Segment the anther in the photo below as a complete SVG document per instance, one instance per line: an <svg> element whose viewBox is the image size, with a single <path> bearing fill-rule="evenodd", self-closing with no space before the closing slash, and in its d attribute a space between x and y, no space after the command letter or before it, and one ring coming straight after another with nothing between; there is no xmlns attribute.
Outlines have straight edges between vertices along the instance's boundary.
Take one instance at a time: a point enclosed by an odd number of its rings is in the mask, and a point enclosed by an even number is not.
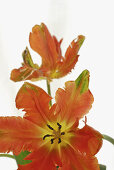
<svg viewBox="0 0 114 170"><path fill-rule="evenodd" d="M44 141L46 137L50 137L53 136L48 134L44 136L43 139Z"/></svg>
<svg viewBox="0 0 114 170"><path fill-rule="evenodd" d="M52 139L51 140L51 144L55 143L53 142L55 138L54 138Z"/></svg>
<svg viewBox="0 0 114 170"><path fill-rule="evenodd" d="M54 130L51 126L47 124L48 128L52 130Z"/></svg>
<svg viewBox="0 0 114 170"><path fill-rule="evenodd" d="M65 135L65 132L61 132L61 135Z"/></svg>
<svg viewBox="0 0 114 170"><path fill-rule="evenodd" d="M57 124L59 128L59 130L60 130L62 126L57 122Z"/></svg>
<svg viewBox="0 0 114 170"><path fill-rule="evenodd" d="M58 144L61 143L61 138L58 139Z"/></svg>

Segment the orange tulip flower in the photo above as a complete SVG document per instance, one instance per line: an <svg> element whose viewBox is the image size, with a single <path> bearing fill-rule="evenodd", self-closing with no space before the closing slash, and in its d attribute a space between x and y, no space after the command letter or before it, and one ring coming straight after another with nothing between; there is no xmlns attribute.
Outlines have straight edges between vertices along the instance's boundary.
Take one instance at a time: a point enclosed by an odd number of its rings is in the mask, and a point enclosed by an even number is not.
<svg viewBox="0 0 114 170"><path fill-rule="evenodd" d="M22 109L26 112L23 118L19 117L0 117L0 152L6 152L13 151L14 154L18 154L22 151L26 150L32 152L24 159L31 160L32 162L25 165L19 165L19 170L54 170L58 165L60 170L71 170L75 169L80 170L100 170L97 159L94 155L98 152L102 145L102 135L91 127L86 124L86 120L84 127L81 129L78 128L79 120L86 114L92 106L93 100L93 96L88 88L89 80L89 72L85 69L75 81L70 81L65 83L65 88L63 89L59 88L56 93L56 97L55 98L56 102L50 109L49 102L51 98L43 89L27 82L22 86L17 95L16 100L16 105L18 109Z"/></svg>
<svg viewBox="0 0 114 170"><path fill-rule="evenodd" d="M16 81L14 82L25 80L32 80L45 79L45 78L50 80L54 78L59 78L64 76L70 72L74 67L77 61L78 61L78 56L79 58L78 52L85 38L84 36L80 35L79 35L77 39L73 40L70 45L67 49L65 55L65 57L62 56L60 45L61 45L62 39L58 42L58 41L55 36L51 36L51 35L47 28L45 24L42 23L41 25L35 25L33 28L31 34L30 32L29 40L31 48L39 54L42 58L42 62L41 66L37 66L39 65L33 63L30 53L27 47L23 54L23 59L24 61L22 65L23 66L18 69L16 69L12 70L11 75L11 80Z"/></svg>

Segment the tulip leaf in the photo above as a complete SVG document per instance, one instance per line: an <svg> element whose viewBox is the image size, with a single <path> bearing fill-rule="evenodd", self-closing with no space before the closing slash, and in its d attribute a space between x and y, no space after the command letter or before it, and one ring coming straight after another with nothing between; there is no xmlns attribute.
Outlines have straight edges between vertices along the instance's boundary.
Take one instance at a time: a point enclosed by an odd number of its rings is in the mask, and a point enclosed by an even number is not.
<svg viewBox="0 0 114 170"><path fill-rule="evenodd" d="M33 161L29 160L24 160L24 158L31 152L25 151L23 153L22 151L19 155L15 155L15 157L17 164L24 165L29 163Z"/></svg>

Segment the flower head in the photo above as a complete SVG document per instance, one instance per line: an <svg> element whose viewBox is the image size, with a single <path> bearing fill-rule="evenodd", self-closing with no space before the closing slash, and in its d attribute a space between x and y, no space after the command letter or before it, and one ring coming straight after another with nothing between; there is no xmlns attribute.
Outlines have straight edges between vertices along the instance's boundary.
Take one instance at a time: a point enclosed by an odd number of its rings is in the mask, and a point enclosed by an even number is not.
<svg viewBox="0 0 114 170"><path fill-rule="evenodd" d="M41 25L35 25L33 28L31 34L30 32L29 40L31 48L36 52L42 57L42 62L41 66L37 66L39 65L33 63L29 50L26 48L22 55L23 57L23 61L24 61L22 65L23 66L18 69L16 69L12 70L11 75L11 80L16 81L14 82L25 80L33 80L44 79L46 78L50 80L54 78L59 78L64 76L70 72L74 67L77 61L78 61L78 56L79 58L78 52L85 38L84 36L80 35L79 35L77 39L73 40L70 45L67 49L65 55L65 57L62 56L61 48L60 47L62 42L62 38L59 42L55 36L51 36L51 35L46 26L43 22Z"/></svg>
<svg viewBox="0 0 114 170"><path fill-rule="evenodd" d="M85 126L81 129L78 128L79 120L86 114L87 114L92 105L93 101L93 97L88 87L89 81L89 72L85 69L75 81L70 81L65 83L65 89L59 88L56 93L56 103L49 109L49 102L51 98L46 92L39 87L32 84L26 82L21 88L18 93L16 99L16 105L18 109L22 109L26 112L23 118L19 117L0 117L0 152L7 152L12 151L16 154L18 154L22 151L27 150L31 152L25 159L33 161L31 163L24 165L19 165L19 170L43 170L47 169L50 170L55 169L58 165L60 170L71 170L75 169L80 170L100 170L97 159L96 159L95 155L101 147L102 143L102 135L91 127L87 125L85 120Z"/></svg>

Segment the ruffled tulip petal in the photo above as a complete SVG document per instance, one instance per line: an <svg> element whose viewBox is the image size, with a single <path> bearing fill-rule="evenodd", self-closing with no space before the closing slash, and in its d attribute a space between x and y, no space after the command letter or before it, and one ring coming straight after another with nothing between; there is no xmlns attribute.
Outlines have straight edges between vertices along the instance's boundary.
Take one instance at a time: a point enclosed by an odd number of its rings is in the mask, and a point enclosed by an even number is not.
<svg viewBox="0 0 114 170"><path fill-rule="evenodd" d="M56 67L55 66L58 56L56 49L56 45L54 40L50 33L49 32L45 24L43 23L40 25L35 25L33 28L31 34L30 32L29 40L31 48L39 54L42 58L42 65L44 66L52 69Z"/></svg>
<svg viewBox="0 0 114 170"><path fill-rule="evenodd" d="M59 77L62 77L69 73L74 67L78 60L79 54L78 56L78 52L82 45L85 39L86 38L82 35L79 35L77 39L73 40L67 49L65 55L64 59L63 57L63 62L61 62L60 66L58 68L58 72L56 73L57 75L55 76Z"/></svg>
<svg viewBox="0 0 114 170"><path fill-rule="evenodd" d="M32 79L30 80L44 76L42 75L42 71L40 70L38 65L33 63L30 53L27 47L26 48L23 53L22 56L23 56L23 60L22 67L21 67L18 69L13 69L11 73L10 79L14 81L14 82L27 80Z"/></svg>
<svg viewBox="0 0 114 170"><path fill-rule="evenodd" d="M46 170L46 169L50 170L54 169L52 170L56 169L57 164L58 165L61 166L62 164L59 156L56 150L54 150L50 152L45 149L47 148L41 148L36 152L34 152L28 155L25 159L28 160L32 160L32 162L28 164L24 165L19 165L19 169L17 170L38 170L38 169L42 170Z"/></svg>
<svg viewBox="0 0 114 170"><path fill-rule="evenodd" d="M73 149L69 147L70 148L65 149L64 147L61 158L62 160L62 167L60 167L60 170L75 170L73 169L80 170L100 170L98 163L97 158L96 158L93 156L90 157L85 155L78 152L75 152Z"/></svg>
<svg viewBox="0 0 114 170"><path fill-rule="evenodd" d="M69 121L75 121L76 118L80 119L81 118L86 114L87 114L92 106L93 100L93 96L90 91L88 87L89 83L89 74L88 70L84 70L76 80L77 81L70 81L65 83L65 90L60 88L57 90L55 100L56 98L56 114L60 114L61 115L61 119L65 118L66 119Z"/></svg>
<svg viewBox="0 0 114 170"><path fill-rule="evenodd" d="M30 120L39 125L41 125L41 124L49 119L49 112L50 114L49 107L49 102L51 99L51 98L44 90L39 87L34 85L27 82L20 88L20 89L16 97L16 106L18 109L22 109L26 112L25 117L25 118Z"/></svg>
<svg viewBox="0 0 114 170"><path fill-rule="evenodd" d="M40 134L41 136L38 126L37 126L31 122L27 120L20 117L0 117L0 152L7 152L14 151L12 152L16 155L20 153L20 152L25 150L32 151L39 148L40 142Z"/></svg>
<svg viewBox="0 0 114 170"><path fill-rule="evenodd" d="M74 139L73 137L71 143L71 144L75 150L77 150L81 153L86 155L93 156L99 151L102 145L102 140L103 136L97 131L91 127L87 125L86 125L81 129L76 130L75 135Z"/></svg>

